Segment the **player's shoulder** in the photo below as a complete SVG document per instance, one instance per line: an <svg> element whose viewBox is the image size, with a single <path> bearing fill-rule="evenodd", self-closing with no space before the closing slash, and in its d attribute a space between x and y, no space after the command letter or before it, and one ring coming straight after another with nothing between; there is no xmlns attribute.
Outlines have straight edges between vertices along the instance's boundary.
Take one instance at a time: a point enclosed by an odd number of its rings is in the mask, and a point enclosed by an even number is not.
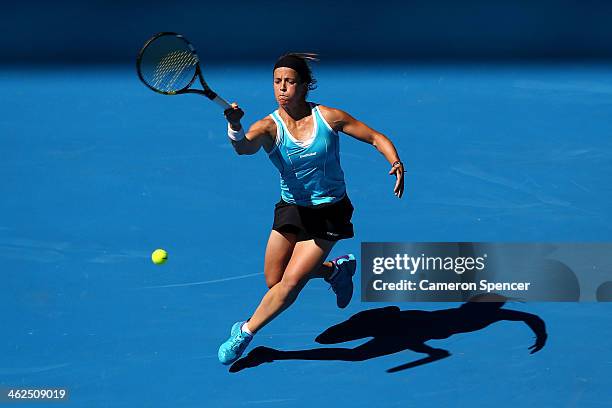
<svg viewBox="0 0 612 408"><path fill-rule="evenodd" d="M274 135L276 132L276 123L269 115L257 121L252 125L251 129L257 130L259 134L260 133L265 133L269 135Z"/></svg>
<svg viewBox="0 0 612 408"><path fill-rule="evenodd" d="M323 113L330 113L341 112L341 110L336 108L320 104L316 103L314 105Z"/></svg>
<svg viewBox="0 0 612 408"><path fill-rule="evenodd" d="M330 118L331 119L340 119L346 116L347 114L344 110L324 105L318 104L316 104L316 105L321 113L325 118L326 119Z"/></svg>
<svg viewBox="0 0 612 408"><path fill-rule="evenodd" d="M258 121L267 126L273 125L276 123L270 115L267 115Z"/></svg>
<svg viewBox="0 0 612 408"><path fill-rule="evenodd" d="M337 131L347 118L348 114L344 111L340 109L318 104L317 105L319 111L323 117L323 118L333 129Z"/></svg>

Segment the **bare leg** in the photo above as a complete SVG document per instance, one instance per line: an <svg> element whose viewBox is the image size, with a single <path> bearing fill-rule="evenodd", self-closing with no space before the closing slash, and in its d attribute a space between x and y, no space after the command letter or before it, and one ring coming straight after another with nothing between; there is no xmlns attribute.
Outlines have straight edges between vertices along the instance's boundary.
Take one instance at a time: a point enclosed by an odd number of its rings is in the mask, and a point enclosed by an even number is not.
<svg viewBox="0 0 612 408"><path fill-rule="evenodd" d="M281 281L271 287L264 297L248 323L248 328L254 333L258 331L294 302L303 287L305 286L309 279L321 276L322 264L336 242L318 239L296 242L293 252L282 276ZM330 270L330 266L322 266Z"/></svg>
<svg viewBox="0 0 612 408"><path fill-rule="evenodd" d="M297 242L297 238L296 234L289 233L272 230L270 234L266 249L264 264L264 272L266 284L270 289L276 284L281 281L284 272L291 258L295 246Z"/></svg>
<svg viewBox="0 0 612 408"><path fill-rule="evenodd" d="M271 288L281 281L282 277L292 255L295 246L297 242L297 238L296 234L289 233L272 230L267 244L264 265L264 273L267 287ZM333 266L331 262L325 261L320 265L318 269L311 274L311 278L329 278L333 271Z"/></svg>

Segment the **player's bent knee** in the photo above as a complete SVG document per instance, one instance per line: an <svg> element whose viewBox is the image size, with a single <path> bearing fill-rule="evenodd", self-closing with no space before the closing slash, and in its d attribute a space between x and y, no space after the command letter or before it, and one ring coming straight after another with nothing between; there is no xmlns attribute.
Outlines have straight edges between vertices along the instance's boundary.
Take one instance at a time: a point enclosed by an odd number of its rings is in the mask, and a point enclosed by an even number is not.
<svg viewBox="0 0 612 408"><path fill-rule="evenodd" d="M276 268L272 269L273 268L266 268L264 272L266 285L270 289L280 282L282 280L284 271L280 269Z"/></svg>
<svg viewBox="0 0 612 408"><path fill-rule="evenodd" d="M282 287L283 292L290 293L299 292L303 286L303 285L299 279L297 279L290 277L283 277L279 283Z"/></svg>
<svg viewBox="0 0 612 408"><path fill-rule="evenodd" d="M279 278L267 278L266 276L266 284L269 289L271 289L282 280Z"/></svg>

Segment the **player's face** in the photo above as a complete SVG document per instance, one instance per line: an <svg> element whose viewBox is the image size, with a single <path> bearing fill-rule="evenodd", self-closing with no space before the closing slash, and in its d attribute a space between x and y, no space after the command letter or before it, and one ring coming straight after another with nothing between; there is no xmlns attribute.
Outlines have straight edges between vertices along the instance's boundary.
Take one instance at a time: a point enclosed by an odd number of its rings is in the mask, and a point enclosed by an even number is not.
<svg viewBox="0 0 612 408"><path fill-rule="evenodd" d="M306 85L301 83L299 79L299 76L295 70L285 67L281 67L274 70L273 77L274 94L279 105L286 106L305 100L306 90Z"/></svg>

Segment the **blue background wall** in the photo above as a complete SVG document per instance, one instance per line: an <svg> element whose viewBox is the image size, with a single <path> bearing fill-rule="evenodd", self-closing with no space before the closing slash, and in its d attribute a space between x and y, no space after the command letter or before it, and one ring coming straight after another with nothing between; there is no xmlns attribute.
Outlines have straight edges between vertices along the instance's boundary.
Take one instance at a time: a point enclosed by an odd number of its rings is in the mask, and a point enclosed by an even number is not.
<svg viewBox="0 0 612 408"><path fill-rule="evenodd" d="M418 58L422 59L605 58L612 58L612 2L555 0L531 1L439 1L331 2L320 0L287 2L283 1L182 1L176 2L152 0L127 2L95 1L28 1L3 5L0 24L8 35L0 36L0 63L49 62L131 62L140 45L152 34L159 31L179 31L192 40L206 59L240 60L251 59L268 60L287 50L319 51L325 60L387 58L391 59Z"/></svg>

